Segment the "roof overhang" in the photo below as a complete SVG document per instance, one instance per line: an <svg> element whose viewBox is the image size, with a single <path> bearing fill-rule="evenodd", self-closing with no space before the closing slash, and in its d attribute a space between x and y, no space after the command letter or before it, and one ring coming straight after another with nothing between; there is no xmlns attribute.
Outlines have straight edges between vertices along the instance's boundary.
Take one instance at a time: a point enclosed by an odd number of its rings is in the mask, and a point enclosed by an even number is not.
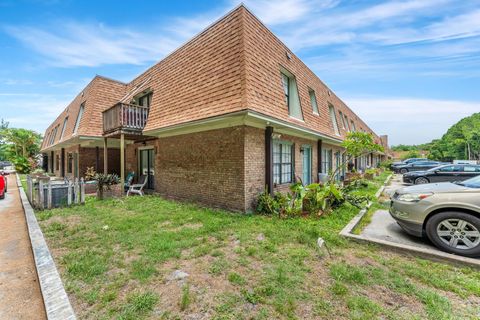
<svg viewBox="0 0 480 320"><path fill-rule="evenodd" d="M103 149L104 143L104 138L97 136L76 136L57 143L51 146L41 149L41 153L59 150L63 148L67 148L80 145L82 147L102 147ZM120 148L120 139L115 139L110 138L106 140L108 148ZM126 140L125 143L128 144L133 143L133 140Z"/></svg>
<svg viewBox="0 0 480 320"><path fill-rule="evenodd" d="M340 137L336 138L308 129L296 124L281 120L250 110L245 110L204 119L146 131L142 132L146 135L158 137L165 137L211 130L237 126L244 125L264 129L268 126L274 127L274 132L313 140L322 140L323 142L335 145L340 145L343 141Z"/></svg>

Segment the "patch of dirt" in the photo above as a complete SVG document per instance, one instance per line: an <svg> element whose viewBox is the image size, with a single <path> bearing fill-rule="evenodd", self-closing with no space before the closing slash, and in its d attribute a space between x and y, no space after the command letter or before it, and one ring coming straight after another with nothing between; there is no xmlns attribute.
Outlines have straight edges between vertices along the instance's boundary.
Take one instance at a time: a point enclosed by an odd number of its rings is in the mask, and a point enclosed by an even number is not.
<svg viewBox="0 0 480 320"><path fill-rule="evenodd" d="M47 220L42 223L42 228L48 227L49 226L54 223L60 223L70 228L80 225L82 222L82 217L81 217L77 215L73 215L63 216L57 215L51 217Z"/></svg>
<svg viewBox="0 0 480 320"><path fill-rule="evenodd" d="M384 308L394 310L402 315L409 314L413 315L420 316L421 319L425 319L426 317L423 304L415 297L407 295L403 295L399 293L393 291L383 286L377 285L365 287L359 292L363 295L367 296L370 300L375 302L381 306L386 307Z"/></svg>

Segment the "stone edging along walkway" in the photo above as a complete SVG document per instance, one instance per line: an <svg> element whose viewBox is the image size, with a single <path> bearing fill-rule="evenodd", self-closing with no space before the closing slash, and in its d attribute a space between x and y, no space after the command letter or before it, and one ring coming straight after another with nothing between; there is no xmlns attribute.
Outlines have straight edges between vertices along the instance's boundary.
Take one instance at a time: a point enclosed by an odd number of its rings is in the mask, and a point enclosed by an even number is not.
<svg viewBox="0 0 480 320"><path fill-rule="evenodd" d="M339 234L357 241L373 243L392 248L398 250L417 254L424 258L427 258L433 260L439 260L452 262L458 264L468 265L473 267L480 268L480 260L447 253L442 251L419 247L382 240L360 235L353 234L352 232L362 219L363 217L368 211L372 203L369 203L366 208L360 210L358 214L341 230ZM385 188L392 176L391 174L385 181L383 186L379 188L379 189L375 195L375 197L379 198L383 192Z"/></svg>
<svg viewBox="0 0 480 320"><path fill-rule="evenodd" d="M76 317L73 310L56 267L34 213L34 211L30 204L24 191L18 174L16 174L17 183L27 223L29 235L33 251L35 264L46 311L48 320L74 320Z"/></svg>

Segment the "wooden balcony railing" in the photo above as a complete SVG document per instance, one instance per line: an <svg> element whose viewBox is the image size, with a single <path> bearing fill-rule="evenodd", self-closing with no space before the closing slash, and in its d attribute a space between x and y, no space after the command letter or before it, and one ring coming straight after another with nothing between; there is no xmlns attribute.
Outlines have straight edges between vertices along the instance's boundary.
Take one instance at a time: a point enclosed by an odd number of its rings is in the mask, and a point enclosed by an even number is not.
<svg viewBox="0 0 480 320"><path fill-rule="evenodd" d="M103 112L103 130L105 135L116 131L141 134L141 132L145 126L148 116L149 107L147 107L122 103L117 103L117 104Z"/></svg>

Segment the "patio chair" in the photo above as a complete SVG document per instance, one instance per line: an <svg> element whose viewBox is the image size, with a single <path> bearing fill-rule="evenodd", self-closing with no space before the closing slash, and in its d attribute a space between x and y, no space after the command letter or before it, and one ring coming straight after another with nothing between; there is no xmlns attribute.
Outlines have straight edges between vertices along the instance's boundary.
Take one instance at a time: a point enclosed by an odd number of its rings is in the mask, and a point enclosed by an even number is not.
<svg viewBox="0 0 480 320"><path fill-rule="evenodd" d="M125 180L124 187L124 191L127 192L132 184L133 183L133 179L135 175L135 173L133 172L129 172Z"/></svg>
<svg viewBox="0 0 480 320"><path fill-rule="evenodd" d="M148 176L146 175L142 175L139 180L139 183L130 185L130 186L127 192L126 196L129 196L130 193L138 194L141 196L145 195L144 194L143 190L146 185L148 181Z"/></svg>

